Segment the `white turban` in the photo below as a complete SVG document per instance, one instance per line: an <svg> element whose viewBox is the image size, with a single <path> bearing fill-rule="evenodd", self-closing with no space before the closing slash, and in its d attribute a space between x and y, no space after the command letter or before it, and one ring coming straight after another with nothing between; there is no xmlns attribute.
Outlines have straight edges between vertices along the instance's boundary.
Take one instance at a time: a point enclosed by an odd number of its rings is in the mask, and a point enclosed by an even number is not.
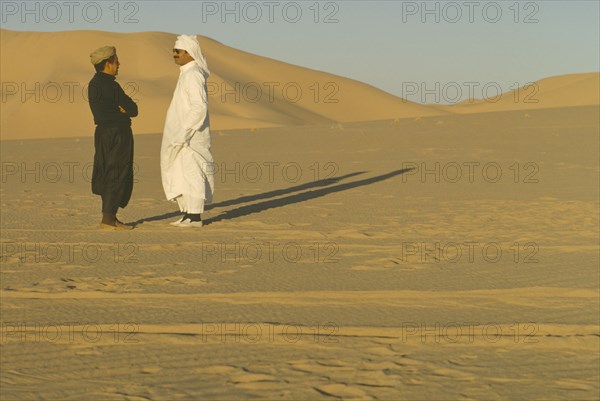
<svg viewBox="0 0 600 401"><path fill-rule="evenodd" d="M196 36L181 35L177 37L175 45L175 49L181 49L187 51L195 61L200 68L206 79L210 74L205 58L202 53L199 43Z"/></svg>

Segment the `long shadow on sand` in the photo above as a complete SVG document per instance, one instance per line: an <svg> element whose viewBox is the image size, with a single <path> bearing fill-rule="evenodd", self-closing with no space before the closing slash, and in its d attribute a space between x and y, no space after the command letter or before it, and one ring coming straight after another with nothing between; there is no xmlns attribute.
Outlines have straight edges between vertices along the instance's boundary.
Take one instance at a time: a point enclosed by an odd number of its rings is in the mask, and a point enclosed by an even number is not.
<svg viewBox="0 0 600 401"><path fill-rule="evenodd" d="M206 211L219 207L224 207L231 206L243 203L252 202L260 200L284 195L303 190L335 184L343 180L366 173L364 172L356 172L342 176L329 178L303 184L283 189L271 191L260 194L246 196L208 205L207 204ZM182 213L178 211L175 212L171 212L160 215L144 218L131 223L129 223L135 226L140 225L146 222L159 221L174 218L182 215ZM212 220L209 219L205 221L205 225Z"/></svg>
<svg viewBox="0 0 600 401"><path fill-rule="evenodd" d="M260 194L246 196L217 203L207 205L206 210L210 210L214 208L232 206L237 204L251 202L283 195L316 187L322 187L335 184L341 181L358 175L364 174L367 172L357 172L337 177L333 177L303 184L283 189L271 191Z"/></svg>
<svg viewBox="0 0 600 401"><path fill-rule="evenodd" d="M408 168L390 172L386 174L366 179L310 191L292 195L282 198L274 199L250 205L244 206L222 213L222 214L204 221L204 226L221 221L228 220L256 213L262 212L266 210L289 205L317 198L328 195L332 193L339 192L367 185L386 180L405 173L413 169ZM363 174L364 172L350 174L349 176Z"/></svg>

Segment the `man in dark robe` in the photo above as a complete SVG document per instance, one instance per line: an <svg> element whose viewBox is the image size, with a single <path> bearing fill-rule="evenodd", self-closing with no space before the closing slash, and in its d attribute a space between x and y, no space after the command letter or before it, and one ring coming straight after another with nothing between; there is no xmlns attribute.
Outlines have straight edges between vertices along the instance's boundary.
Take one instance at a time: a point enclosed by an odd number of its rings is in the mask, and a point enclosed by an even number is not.
<svg viewBox="0 0 600 401"><path fill-rule="evenodd" d="M131 126L131 117L138 116L138 108L136 104L123 90L115 80L120 65L115 47L106 46L96 50L90 55L91 61L96 71L88 86L88 99L96 126L95 135L95 151L92 178L92 193L102 196L102 211L103 215L100 228L116 230L129 230L133 228L120 222L116 216L118 209L126 207L131 197L133 186L133 150L134 144Z"/></svg>

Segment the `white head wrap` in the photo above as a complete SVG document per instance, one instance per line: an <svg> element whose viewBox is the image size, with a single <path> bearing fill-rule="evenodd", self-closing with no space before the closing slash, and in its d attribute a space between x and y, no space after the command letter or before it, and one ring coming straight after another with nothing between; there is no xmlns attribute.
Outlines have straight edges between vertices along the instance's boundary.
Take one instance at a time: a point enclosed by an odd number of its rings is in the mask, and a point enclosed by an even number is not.
<svg viewBox="0 0 600 401"><path fill-rule="evenodd" d="M188 52L192 57L200 68L203 74L207 79L210 74L210 72L207 65L206 60L202 53L199 43L196 36L182 35L178 36L175 44L175 48L184 50Z"/></svg>

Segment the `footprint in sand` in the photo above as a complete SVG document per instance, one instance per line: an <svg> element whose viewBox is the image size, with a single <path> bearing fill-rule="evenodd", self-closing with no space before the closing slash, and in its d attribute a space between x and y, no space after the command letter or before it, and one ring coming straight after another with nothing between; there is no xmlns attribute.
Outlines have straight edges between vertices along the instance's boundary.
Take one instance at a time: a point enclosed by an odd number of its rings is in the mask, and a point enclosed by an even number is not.
<svg viewBox="0 0 600 401"><path fill-rule="evenodd" d="M143 374L155 374L163 370L159 367L144 367L146 368L142 368L140 372Z"/></svg>
<svg viewBox="0 0 600 401"><path fill-rule="evenodd" d="M438 368L431 371L430 373L435 376L439 376L452 378L455 381L475 381L475 376L455 369L443 368Z"/></svg>
<svg viewBox="0 0 600 401"><path fill-rule="evenodd" d="M393 388L400 384L404 378L403 371L397 367L399 366L391 361L381 361L377 362L368 360L356 364L356 372L353 381L354 384L372 387L384 387Z"/></svg>
<svg viewBox="0 0 600 401"><path fill-rule="evenodd" d="M235 384L247 383L262 382L277 382L278 380L273 376L264 374L248 373L241 373L230 377L229 381Z"/></svg>
<svg viewBox="0 0 600 401"><path fill-rule="evenodd" d="M228 381L229 383L233 383L236 387L247 390L272 390L277 389L282 387L282 381L273 376L264 374L248 373L241 373L231 376Z"/></svg>
<svg viewBox="0 0 600 401"><path fill-rule="evenodd" d="M101 355L103 354L99 351L93 348L86 348L75 352L75 355L80 356L96 356Z"/></svg>
<svg viewBox="0 0 600 401"><path fill-rule="evenodd" d="M373 354L379 356L397 356L397 353L388 347L371 347L373 348L368 348L366 351L371 354Z"/></svg>
<svg viewBox="0 0 600 401"><path fill-rule="evenodd" d="M331 369L331 367L335 367L335 365L323 363L318 363L317 361L309 360L297 360L295 361L289 361L288 363L291 367L291 369L305 373L318 374L324 374L328 373Z"/></svg>
<svg viewBox="0 0 600 401"><path fill-rule="evenodd" d="M314 386L315 390L324 395L339 398L346 400L372 400L376 399L370 396L366 392L359 388L343 384L339 384L328 384L315 387Z"/></svg>
<svg viewBox="0 0 600 401"><path fill-rule="evenodd" d="M307 360L301 360L289 362L291 369L297 371L314 376L318 376L325 379L335 381L346 382L352 380L356 373L356 368L349 363L337 360L323 360L319 361Z"/></svg>
<svg viewBox="0 0 600 401"><path fill-rule="evenodd" d="M362 385L372 387L394 387L401 383L397 375L391 375L387 374L382 370L372 370L358 369L354 379L354 383L358 385Z"/></svg>
<svg viewBox="0 0 600 401"><path fill-rule="evenodd" d="M209 375L222 375L229 374L240 369L234 366L222 365L215 365L207 367L197 368L192 372Z"/></svg>

